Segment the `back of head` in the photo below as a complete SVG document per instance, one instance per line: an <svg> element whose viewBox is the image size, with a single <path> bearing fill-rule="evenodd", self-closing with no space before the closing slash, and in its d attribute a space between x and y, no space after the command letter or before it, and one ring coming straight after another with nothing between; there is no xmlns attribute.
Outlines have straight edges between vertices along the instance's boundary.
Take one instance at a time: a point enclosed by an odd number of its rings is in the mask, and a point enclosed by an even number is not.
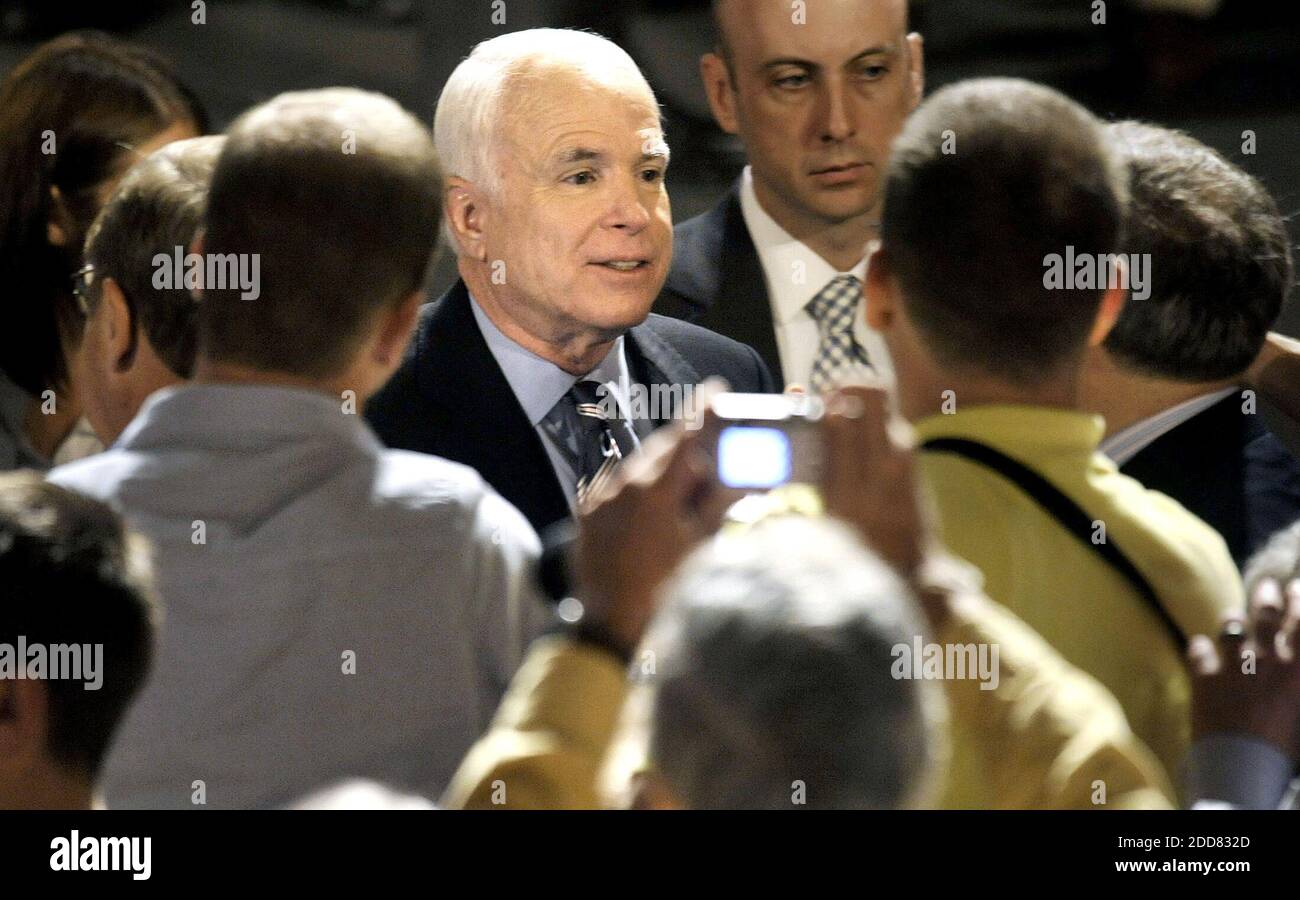
<svg viewBox="0 0 1300 900"><path fill-rule="evenodd" d="M58 647L100 646L99 673L85 671L91 660L80 652L82 679L52 678L48 679L48 751L53 760L84 777L92 777L99 769L119 720L145 677L151 658L152 634L142 551L129 540L119 517L103 504L46 482L38 474L26 471L0 474L0 585L0 644L44 647L48 677L57 659L73 659L73 650L61 655Z"/></svg>
<svg viewBox="0 0 1300 900"><path fill-rule="evenodd" d="M1183 133L1137 122L1121 122L1107 128L1127 164L1131 197L1125 250L1149 258L1149 298L1130 297L1103 346L1120 365L1148 375L1193 382L1231 378L1242 373L1257 356L1291 286L1294 271L1287 229L1276 204L1261 183L1206 146Z"/></svg>
<svg viewBox="0 0 1300 900"><path fill-rule="evenodd" d="M155 152L131 169L88 232L85 253L86 262L94 266L97 284L111 277L119 286L135 314L137 323L162 361L177 377L188 378L193 370L197 337L197 300L193 292L167 278L161 288L156 277L160 263L170 265L175 252L185 255L200 229L209 185L225 137L209 136L174 142Z"/></svg>
<svg viewBox="0 0 1300 900"><path fill-rule="evenodd" d="M199 315L200 354L213 360L312 378L328 377L344 370L378 316L421 288L436 241L440 217L441 184L430 134L418 121L388 97L354 89L336 88L283 94L247 112L232 124L212 179L205 221L205 283ZM253 292L219 285L213 277L236 269L258 273Z"/></svg>
<svg viewBox="0 0 1300 900"><path fill-rule="evenodd" d="M793 518L764 522L739 536L719 538L684 563L645 645L656 653L650 748L652 761L682 803L692 808L792 808L801 783L808 808L898 808L922 801L936 757L941 700L931 683L893 678L894 648L920 634L913 597L902 581L841 526L827 520Z"/></svg>
<svg viewBox="0 0 1300 900"><path fill-rule="evenodd" d="M942 367L1028 384L1078 365L1104 293L1101 288L1048 287L1044 273L1053 254L1113 254L1120 246L1126 193L1122 167L1099 122L1087 110L1056 91L1029 82L997 78L961 82L938 91L917 109L896 141L887 171L881 240L902 291L904 305L931 353Z"/></svg>
<svg viewBox="0 0 1300 900"><path fill-rule="evenodd" d="M77 31L46 42L16 66L0 86L0 283L11 300L3 307L4 327L0 329L0 370L33 395L64 382L67 374L60 333L78 334L81 324L71 292L70 275L77 267L85 234L100 206L102 186L136 161L134 150L178 122L188 123L200 134L206 127L206 115L194 95L177 80L168 63L147 49L95 33ZM62 221L66 237L61 246L52 245L47 234L50 221Z"/></svg>

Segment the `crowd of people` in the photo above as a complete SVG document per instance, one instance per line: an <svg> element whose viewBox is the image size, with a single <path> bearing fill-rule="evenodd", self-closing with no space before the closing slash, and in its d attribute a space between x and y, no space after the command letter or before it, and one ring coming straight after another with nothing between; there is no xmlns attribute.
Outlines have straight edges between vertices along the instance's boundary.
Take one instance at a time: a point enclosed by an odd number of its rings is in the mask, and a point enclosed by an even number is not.
<svg viewBox="0 0 1300 900"><path fill-rule="evenodd" d="M1272 331L1295 277L1286 223L1266 187L1236 164L1188 135L1143 121L1106 122L1053 88L1011 78L968 79L925 96L922 36L910 31L906 1L834 3L800 21L783 2L717 0L715 47L699 66L717 125L743 140L749 165L714 209L674 227L666 182L670 151L653 91L628 53L593 32L533 28L477 44L444 85L431 128L383 95L342 87L279 94L211 136L203 106L156 53L98 33L70 33L42 45L0 83L0 474L0 808L244 808L351 806L482 808L1273 808L1290 805L1300 749L1300 465L1262 412L1300 419L1300 345ZM718 478L716 397L723 392L819 395L814 482L742 497ZM427 303L429 265L440 241L455 255L458 280Z"/></svg>

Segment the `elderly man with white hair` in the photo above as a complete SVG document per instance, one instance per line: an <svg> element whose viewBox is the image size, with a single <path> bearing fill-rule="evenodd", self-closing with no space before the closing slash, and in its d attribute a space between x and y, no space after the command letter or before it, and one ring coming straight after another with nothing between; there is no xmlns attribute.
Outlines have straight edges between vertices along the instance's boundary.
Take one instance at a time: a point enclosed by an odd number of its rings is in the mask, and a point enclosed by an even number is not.
<svg viewBox="0 0 1300 900"><path fill-rule="evenodd" d="M784 517L765 522L746 533L721 538L691 558L679 574L645 643L655 662L648 750L664 783L663 799L698 809L790 808L885 809L934 805L938 798L939 762L944 758L943 699L937 682L896 678L897 647L909 647L922 630L920 612L906 584L879 556L866 550L847 527L831 520Z"/></svg>
<svg viewBox="0 0 1300 900"><path fill-rule="evenodd" d="M695 387L709 376L722 376L737 391L773 391L777 386L754 350L701 328L649 313L667 274L672 254L672 224L665 178L669 155L654 94L628 54L594 33L536 28L480 43L452 74L439 99L433 130L444 174L446 231L457 256L459 280L443 297L424 308L409 355L395 377L367 406L367 417L388 446L426 452L473 466L539 530L567 518L583 493L658 426L690 413Z"/></svg>

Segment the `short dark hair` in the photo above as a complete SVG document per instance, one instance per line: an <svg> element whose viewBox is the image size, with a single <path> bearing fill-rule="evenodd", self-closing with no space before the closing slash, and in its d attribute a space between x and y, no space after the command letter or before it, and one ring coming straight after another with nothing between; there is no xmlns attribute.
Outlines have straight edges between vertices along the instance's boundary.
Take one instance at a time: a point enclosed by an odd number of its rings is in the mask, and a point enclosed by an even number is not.
<svg viewBox="0 0 1300 900"><path fill-rule="evenodd" d="M939 363L1028 385L1081 359L1104 290L1045 287L1047 258L1072 246L1078 252L1112 254L1121 243L1126 193L1123 168L1104 133L1102 123L1080 105L1052 89L1021 80L993 78L961 82L936 92L912 115L894 145L886 176L881 232L883 248L902 289L904 306Z"/></svg>
<svg viewBox="0 0 1300 900"><path fill-rule="evenodd" d="M0 331L0 370L31 395L66 384L67 374L64 334L78 339L82 323L71 291L71 273L79 266L84 236L99 209L99 190L105 181L122 173L135 159L132 149L178 122L190 121L201 134L208 120L196 96L178 80L169 64L150 50L96 32L74 32L40 45L0 83L0 284L9 299L3 308L4 324ZM51 188L58 188L70 230L66 247L50 245L46 231L54 209ZM53 154L44 138L47 131L53 132Z"/></svg>
<svg viewBox="0 0 1300 900"><path fill-rule="evenodd" d="M1143 300L1130 297L1103 346L1122 365L1151 375L1187 381L1211 381L1234 377L1246 370L1261 350L1268 331L1280 313L1295 273L1286 225L1275 202L1262 184L1212 149L1181 132L1137 122L1119 122L1107 129L1128 164L1130 198L1125 250L1150 256L1150 296Z"/></svg>
<svg viewBox="0 0 1300 900"><path fill-rule="evenodd" d="M105 504L46 482L35 471L0 473L0 584L4 585L0 606L0 641L14 646L21 635L29 647L35 644L103 644L101 686L89 691L81 680L51 679L45 682L49 697L48 750L54 761L90 779L99 771L120 718L143 681L151 662L153 629L148 589L139 539L127 534L120 518Z"/></svg>
<svg viewBox="0 0 1300 900"><path fill-rule="evenodd" d="M174 374L186 379L192 375L197 343L197 299L183 284L156 288L154 257L160 253L170 260L176 247L184 255L200 229L207 192L224 137L210 136L175 142L163 147L132 168L93 224L87 236L85 258L95 269L97 286L107 277L117 281L140 327L161 359Z"/></svg>
<svg viewBox="0 0 1300 900"><path fill-rule="evenodd" d="M212 180L207 211L205 249L208 254L258 254L261 296L242 300L239 291L204 289L199 309L200 353L210 358L309 377L327 377L343 369L375 314L421 288L436 243L441 215L441 181L429 130L390 98L354 89L337 88L281 95L242 115L231 127Z"/></svg>

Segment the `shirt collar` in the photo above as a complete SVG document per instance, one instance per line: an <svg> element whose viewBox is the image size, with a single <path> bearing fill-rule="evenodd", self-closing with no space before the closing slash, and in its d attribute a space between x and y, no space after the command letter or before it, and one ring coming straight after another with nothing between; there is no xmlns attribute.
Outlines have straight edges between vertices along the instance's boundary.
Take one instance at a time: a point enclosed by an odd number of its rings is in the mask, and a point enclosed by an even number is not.
<svg viewBox="0 0 1300 900"><path fill-rule="evenodd" d="M531 425L537 426L579 378L523 347L500 331L470 294L472 312L489 349L507 380ZM624 336L620 334L604 358L583 379L607 384L621 403L626 401L626 387L631 381L624 351Z"/></svg>
<svg viewBox="0 0 1300 900"><path fill-rule="evenodd" d="M867 265L865 253L861 261L848 272L839 273L818 254L784 230L762 207L755 192L751 167L746 166L741 176L740 199L742 214L763 268L775 320L785 324L806 310L807 304L837 275L850 274L864 282Z"/></svg>
<svg viewBox="0 0 1300 900"><path fill-rule="evenodd" d="M356 398L339 397L306 388L264 384L189 383L164 388L150 395L112 447L122 449L143 449L180 444L192 449L205 448L239 452L277 442L297 442L329 436L353 444L367 451L377 451L383 448L362 417Z"/></svg>
<svg viewBox="0 0 1300 900"><path fill-rule="evenodd" d="M1106 439L1100 446L1100 450L1114 461L1117 466L1122 466L1147 447L1165 434L1238 391L1240 387L1235 385L1213 392L1195 397L1123 429Z"/></svg>
<svg viewBox="0 0 1300 900"><path fill-rule="evenodd" d="M1016 457L1037 451L1078 451L1090 454L1096 450L1104 433L1104 421L1101 416L1081 411L1042 406L1003 404L991 404L957 409L954 413L931 415L915 423L917 443L940 437L961 437L983 442Z"/></svg>

